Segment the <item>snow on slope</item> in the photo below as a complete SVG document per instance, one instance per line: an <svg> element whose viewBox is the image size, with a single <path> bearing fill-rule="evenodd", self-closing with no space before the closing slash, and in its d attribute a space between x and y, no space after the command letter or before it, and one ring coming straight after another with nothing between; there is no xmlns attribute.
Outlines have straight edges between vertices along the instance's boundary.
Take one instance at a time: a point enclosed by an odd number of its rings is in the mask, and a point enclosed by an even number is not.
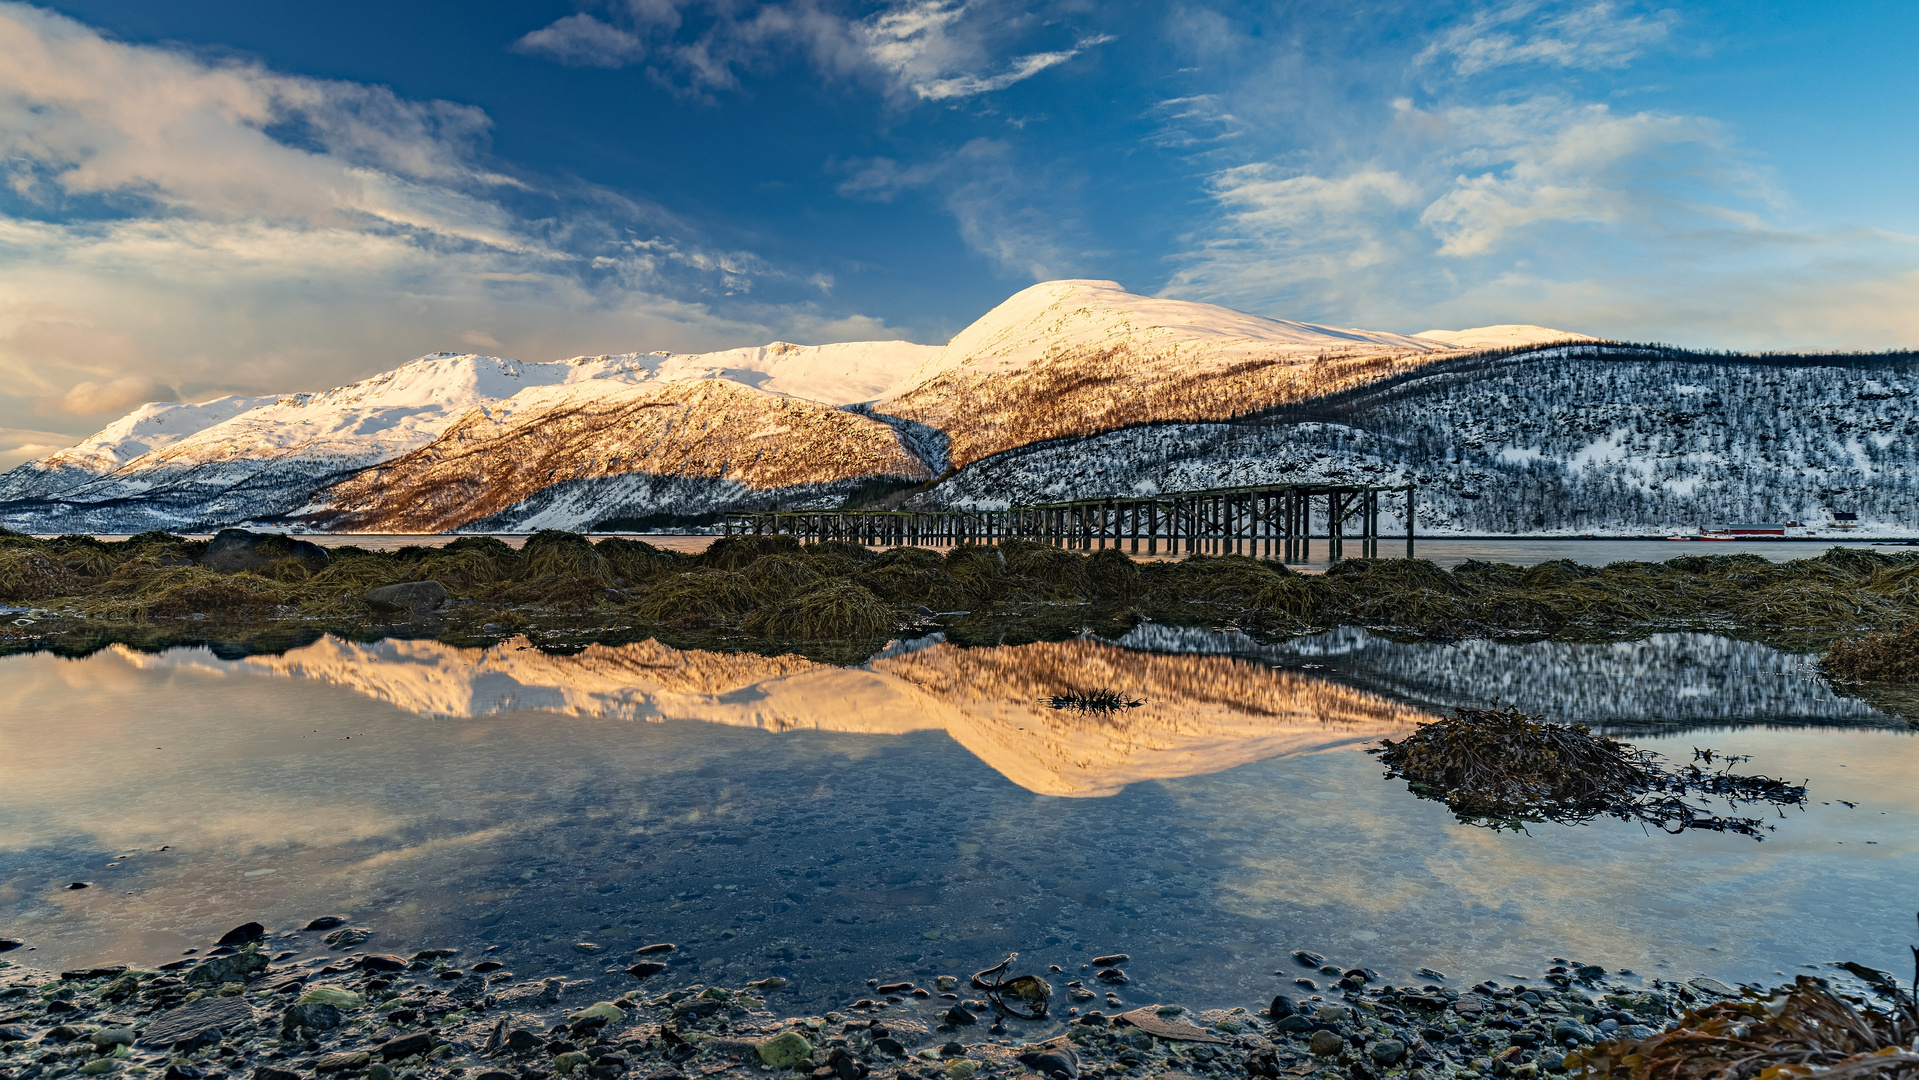
<svg viewBox="0 0 1919 1080"><path fill-rule="evenodd" d="M532 389L490 409L475 409L431 444L344 481L319 495L309 513L331 529L374 532L447 532L484 519L489 529L586 528L608 517L687 512L702 492L719 505L699 510L798 498L876 475L921 481L931 476L889 426L856 413L715 378L619 387L611 392L574 386Z"/></svg>
<svg viewBox="0 0 1919 1080"><path fill-rule="evenodd" d="M630 389L717 381L756 390L758 396L729 397L726 424L758 428L794 400L830 406L869 405L855 421L817 420L796 452L814 455L814 468L777 454L763 466L711 469L690 451L690 429L661 429L661 456L622 469L598 469L599 447L555 436L544 481L520 471L479 519L503 528L512 523L588 522L630 513L706 512L810 485L812 499L871 464L875 475L918 476L920 466L897 461L904 437L923 463L963 465L1011 448L1153 422L1221 420L1386 378L1465 349L1571 335L1539 327L1510 326L1412 336L1269 319L1210 305L1132 295L1113 282L1074 280L1036 285L1013 296L940 348L899 341L803 346L782 343L703 354L633 353L533 364L476 355L433 354L352 386L279 398L145 406L81 445L0 476L0 524L33 531L113 532L197 528L328 511L312 494L354 473L425 448L469 415L523 432L548 415L615 414L635 405ZM445 509L408 512L367 492L349 517L383 529L453 521ZM729 443L752 437L729 429L701 436ZM440 448L433 461L480 459ZM898 432L882 438L874 420Z"/></svg>
<svg viewBox="0 0 1919 1080"><path fill-rule="evenodd" d="M650 371L654 380L669 381L696 378L722 378L769 391L838 406L871 401L942 353L942 348L902 341L879 341L803 346L778 341L768 345L700 354L645 354L632 358L641 365L653 361Z"/></svg>
<svg viewBox="0 0 1919 1080"><path fill-rule="evenodd" d="M1458 349L1448 343L1396 334L1331 327L1263 318L1212 305L1135 296L1111 281L1069 280L1037 284L1014 295L956 336L939 356L876 405L880 411L939 429L950 437L952 462L961 466L1003 450L1053 438L1082 435L1154 421L1222 419L1384 378Z"/></svg>
<svg viewBox="0 0 1919 1080"><path fill-rule="evenodd" d="M1423 331L1413 337L1439 342L1463 349L1497 349L1560 342L1583 342L1601 340L1589 336L1527 324L1504 324L1458 331L1434 330Z"/></svg>
<svg viewBox="0 0 1919 1080"><path fill-rule="evenodd" d="M98 433L73 446L24 465L0 476L0 502L41 496L72 488L103 475L142 455L274 400L270 398L227 396L200 403L150 403L142 405Z"/></svg>
<svg viewBox="0 0 1919 1080"><path fill-rule="evenodd" d="M1919 393L1919 363L1784 363L1594 358L1572 348L1512 359L1464 378L1446 373L1416 378L1342 406L1336 422L1185 423L1138 427L1016 449L967 468L914 500L917 505L992 508L1014 504L1287 482L1417 484L1420 534L1657 534L1734 521L1794 521L1823 526L1837 510L1859 514L1860 534L1911 535L1919 528L1919 422L1909 404ZM1382 500L1386 533L1403 530L1399 496Z"/></svg>
<svg viewBox="0 0 1919 1080"><path fill-rule="evenodd" d="M251 399L232 397L195 405L155 404L143 406L77 446L0 475L0 523L36 531L135 531L147 528L179 529L278 516L303 507L311 490L355 470L386 461L427 444L472 408L490 409L532 387L571 387L576 396L615 392L635 384L722 377L781 394L839 405L870 400L939 348L891 340L806 347L784 343L705 354L634 353L535 364L478 355L433 354L358 383L323 392Z"/></svg>

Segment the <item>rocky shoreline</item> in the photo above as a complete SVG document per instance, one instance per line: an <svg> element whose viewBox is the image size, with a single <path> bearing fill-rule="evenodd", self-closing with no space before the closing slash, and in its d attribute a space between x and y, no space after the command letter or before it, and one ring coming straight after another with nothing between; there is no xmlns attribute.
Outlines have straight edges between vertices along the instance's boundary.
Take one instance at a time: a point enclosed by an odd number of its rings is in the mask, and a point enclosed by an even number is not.
<svg viewBox="0 0 1919 1080"><path fill-rule="evenodd" d="M1036 990L1002 1008L979 981L878 971L840 1010L805 1016L782 1016L777 975L736 987L663 985L671 943L654 943L591 979L520 978L489 950L425 949L406 957L362 950L370 932L325 917L298 929L269 934L256 923L235 929L219 945L147 971L118 966L51 973L0 960L0 1080L42 1080L115 1074L177 1080L440 1080L662 1080L804 1074L824 1080L999 1077L1008 1080L1231 1076L1438 1080L1467 1076L1525 1077L1576 1070L1599 1042L1650 1037L1694 1007L1741 996L1741 990L1701 977L1683 985L1556 959L1538 978L1453 989L1437 971L1421 986L1394 987L1364 969L1341 968L1310 952L1297 952L1274 973L1288 991L1259 1006L1194 1012L1176 1004L1122 1002L1127 957L1116 953L1073 970L1034 972L1047 982L1048 1016L1023 1019Z"/></svg>

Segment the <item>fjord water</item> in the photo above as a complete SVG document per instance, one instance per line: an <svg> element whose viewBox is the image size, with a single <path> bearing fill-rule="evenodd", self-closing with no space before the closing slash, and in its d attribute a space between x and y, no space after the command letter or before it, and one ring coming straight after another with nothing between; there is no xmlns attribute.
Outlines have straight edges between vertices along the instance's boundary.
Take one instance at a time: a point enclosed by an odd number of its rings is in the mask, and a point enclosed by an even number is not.
<svg viewBox="0 0 1919 1080"><path fill-rule="evenodd" d="M773 1004L791 1012L846 1004L872 979L970 973L1019 950L1024 964L1075 966L1104 951L1133 954L1121 1001L1255 1006L1302 974L1286 953L1304 947L1403 984L1436 967L1454 983L1537 973L1553 955L1654 976L1766 981L1803 963L1850 959L1890 969L1904 954L1919 886L1919 739L1807 676L1803 659L1727 639L1681 634L1616 645L1399 645L1352 629L1267 647L1237 635L1146 627L1119 644L1094 640L966 650L926 638L846 670L789 657L680 652L652 642L553 655L515 639L481 651L425 641L319 642L284 653L224 659L205 649L0 658L10 708L0 715L0 932L30 945L8 958L43 967L167 961L252 918L281 929L334 913L375 931L369 950L490 949L521 977L594 978L617 990L637 945L677 942L664 982L733 984L778 973L793 982ZM1721 834L1663 835L1614 821L1503 834L1458 824L1441 805L1413 797L1362 750L1454 704L1489 700L1634 731L1633 741L1684 762L1695 745L1754 756L1742 769L1810 781L1809 805L1781 816L1764 842ZM1147 699L1142 708L1105 716L1046 708L1042 696L1104 685Z"/></svg>

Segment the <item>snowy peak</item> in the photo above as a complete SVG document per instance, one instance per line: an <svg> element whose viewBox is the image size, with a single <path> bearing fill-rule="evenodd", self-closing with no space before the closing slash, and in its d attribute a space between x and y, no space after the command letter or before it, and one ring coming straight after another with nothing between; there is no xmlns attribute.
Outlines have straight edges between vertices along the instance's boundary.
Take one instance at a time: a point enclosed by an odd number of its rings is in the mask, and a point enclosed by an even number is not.
<svg viewBox="0 0 1919 1080"><path fill-rule="evenodd" d="M75 468L97 473L109 472L125 463L250 410L272 402L274 398L246 397L230 395L199 403L160 402L144 404L86 440L37 462L47 469Z"/></svg>
<svg viewBox="0 0 1919 1080"><path fill-rule="evenodd" d="M785 342L702 354L648 354L658 360L652 376L661 381L707 378L723 378L771 392L839 406L871 401L942 353L942 348L903 341L877 341L805 346Z"/></svg>
<svg viewBox="0 0 1919 1080"><path fill-rule="evenodd" d="M1310 353L1355 348L1424 352L1447 348L1447 343L1384 332L1343 328L1268 318L1209 304L1136 295L1113 281L1074 279L1041 283L1018 292L952 338L940 358L937 371L959 367L1012 369L1061 351L1123 344L1155 351L1177 350L1191 358L1228 362L1249 354Z"/></svg>

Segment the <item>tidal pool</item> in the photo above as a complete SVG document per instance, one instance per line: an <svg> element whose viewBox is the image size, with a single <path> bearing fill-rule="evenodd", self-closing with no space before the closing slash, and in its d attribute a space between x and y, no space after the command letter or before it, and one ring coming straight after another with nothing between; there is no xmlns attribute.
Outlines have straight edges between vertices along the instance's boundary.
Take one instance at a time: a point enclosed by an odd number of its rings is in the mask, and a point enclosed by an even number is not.
<svg viewBox="0 0 1919 1080"><path fill-rule="evenodd" d="M0 658L0 933L28 944L7 958L40 967L167 961L252 918L280 930L332 913L375 931L367 950L490 949L523 977L593 978L619 988L636 946L675 941L665 981L735 984L777 973L792 982L772 1003L792 1013L846 1004L872 979L970 973L1020 951L1022 964L1075 966L1107 951L1133 954L1120 1002L1255 1007L1304 973L1286 955L1303 947L1403 984L1436 967L1454 984L1538 973L1553 955L1656 976L1771 982L1801 964L1850 959L1888 969L1904 961L1919 889L1919 744L1902 726L1811 679L1799 657L1700 634L1607 645L1401 645L1349 629L1269 647L1236 635L1145 627L1126 638L963 650L933 638L901 644L853 669L782 657L676 651L653 642L554 655L516 639L481 651L425 641L322 641L281 654L224 659L205 649ZM1363 750L1457 704L1493 700L1633 732L1633 741L1684 762L1696 745L1753 757L1741 768L1810 783L1809 806L1780 816L1765 841L1708 833L1667 836L1618 822L1500 834L1456 823L1442 805L1413 797ZM1105 715L1046 708L1045 695L1104 686L1146 699L1144 707Z"/></svg>

